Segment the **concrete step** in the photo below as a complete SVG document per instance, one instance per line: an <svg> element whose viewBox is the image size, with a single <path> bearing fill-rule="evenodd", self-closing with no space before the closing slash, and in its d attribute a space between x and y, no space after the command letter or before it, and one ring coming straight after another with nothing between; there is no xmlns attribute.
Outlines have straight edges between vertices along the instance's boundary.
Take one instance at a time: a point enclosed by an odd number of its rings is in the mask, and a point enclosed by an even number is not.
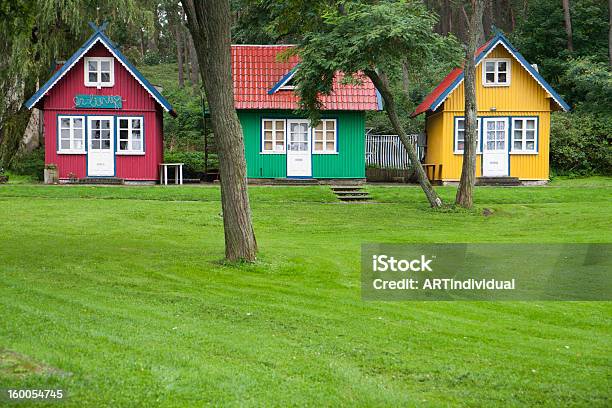
<svg viewBox="0 0 612 408"><path fill-rule="evenodd" d="M337 196L339 200L344 202L365 201L370 201L371 197L368 195L345 195L341 196Z"/></svg>
<svg viewBox="0 0 612 408"><path fill-rule="evenodd" d="M340 201L346 202L365 201L370 201L371 199L369 193L360 186L331 186L332 191Z"/></svg>
<svg viewBox="0 0 612 408"><path fill-rule="evenodd" d="M78 184L93 184L114 185L120 185L124 184L124 180L120 178L112 177L88 177L86 178L82 178L78 180Z"/></svg>
<svg viewBox="0 0 612 408"><path fill-rule="evenodd" d="M520 186L521 184L520 180L516 177L478 177L476 180L476 185L481 186Z"/></svg>
<svg viewBox="0 0 612 408"><path fill-rule="evenodd" d="M335 192L357 191L362 191L363 189L363 187L359 186L332 186L331 189Z"/></svg>
<svg viewBox="0 0 612 408"><path fill-rule="evenodd" d="M334 191L334 192L338 197L349 196L353 196L351 195L358 196L367 196L370 194L366 191Z"/></svg>

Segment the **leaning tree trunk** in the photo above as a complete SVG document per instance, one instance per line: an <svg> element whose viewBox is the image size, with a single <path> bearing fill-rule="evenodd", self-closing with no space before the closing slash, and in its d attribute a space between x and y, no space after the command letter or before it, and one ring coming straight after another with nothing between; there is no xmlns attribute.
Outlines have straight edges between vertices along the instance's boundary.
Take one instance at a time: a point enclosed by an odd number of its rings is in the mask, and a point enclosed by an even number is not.
<svg viewBox="0 0 612 408"><path fill-rule="evenodd" d="M392 124L408 154L410 161L414 167L417 179L425 194L431 206L437 208L442 207L442 201L437 194L427 177L415 150L400 122L393 96L389 88L387 77L382 71L378 72L371 70L363 71L371 80L380 93L385 103L385 109Z"/></svg>
<svg viewBox="0 0 612 408"><path fill-rule="evenodd" d="M472 0L472 12L469 25L468 34L468 41L466 49L466 56L464 66L465 111L464 116L464 149L461 178L456 196L456 204L466 208L471 208L473 205L473 191L475 182L477 144L477 121L476 76L475 58L474 58L482 32L483 0Z"/></svg>
<svg viewBox="0 0 612 408"><path fill-rule="evenodd" d="M562 0L564 15L565 29L567 37L567 49L571 52L573 52L573 38L571 21L570 6L569 0Z"/></svg>
<svg viewBox="0 0 612 408"><path fill-rule="evenodd" d="M218 148L221 183L221 193L225 238L225 254L227 259L233 261L237 260L254 261L256 257L257 246L252 223L247 187L244 143L242 131L234 105L233 87L231 75L230 34L230 5L228 0L211 0L207 1L181 0L187 16L189 29L194 40L211 116L212 125Z"/></svg>

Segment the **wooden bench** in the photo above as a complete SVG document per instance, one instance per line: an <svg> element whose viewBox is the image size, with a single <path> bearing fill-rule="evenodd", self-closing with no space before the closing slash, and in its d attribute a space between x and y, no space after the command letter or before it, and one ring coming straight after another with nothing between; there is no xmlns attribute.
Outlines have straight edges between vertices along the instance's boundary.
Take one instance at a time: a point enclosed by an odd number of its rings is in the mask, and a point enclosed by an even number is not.
<svg viewBox="0 0 612 408"><path fill-rule="evenodd" d="M442 164L422 164L423 167L426 175L429 180L432 181L436 180L436 169L438 172L438 176L437 180L441 180L442 178ZM430 171L431 168L431 172Z"/></svg>

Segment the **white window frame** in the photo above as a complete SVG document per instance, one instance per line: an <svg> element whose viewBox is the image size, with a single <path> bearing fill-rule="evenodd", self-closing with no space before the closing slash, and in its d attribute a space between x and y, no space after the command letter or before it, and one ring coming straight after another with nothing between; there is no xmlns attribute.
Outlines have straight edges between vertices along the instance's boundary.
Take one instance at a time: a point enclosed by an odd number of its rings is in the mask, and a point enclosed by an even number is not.
<svg viewBox="0 0 612 408"><path fill-rule="evenodd" d="M84 57L84 80L85 86L90 87L95 87L99 89L103 87L110 87L114 86L115 81L114 74L114 57ZM109 62L110 68L110 82L102 82L102 78L101 63L104 61ZM89 62L93 62L97 62L97 66L98 68L96 72L97 81L89 81L89 75L90 72L89 67Z"/></svg>
<svg viewBox="0 0 612 408"><path fill-rule="evenodd" d="M287 148L287 123L286 119L282 118L262 118L261 123L261 149L260 154L286 154ZM272 122L272 128L270 129L272 132L272 149L265 149L265 130L266 132L265 123L267 122ZM281 131L275 127L277 122L283 122L283 139L277 139L277 132ZM282 141L283 146L282 150L277 150L277 145Z"/></svg>
<svg viewBox="0 0 612 408"><path fill-rule="evenodd" d="M86 127L85 116L58 115L57 128L57 148L56 150L57 154L86 154ZM70 141L70 149L64 149L61 147L62 135L62 119L69 119L70 121L69 133ZM81 131L81 148L79 149L74 147L75 145L75 139L74 134L75 128L74 123L76 119L80 119L82 124L80 129Z"/></svg>
<svg viewBox="0 0 612 408"><path fill-rule="evenodd" d="M145 155L145 140L144 121L144 117L140 116L116 116L116 136L117 138L116 155ZM141 134L141 145L140 149L133 149L133 130L139 130ZM128 130L128 149L122 150L121 147L121 141L127 140L121 138L121 130ZM140 120L140 128L134 128L132 120ZM128 127L126 128L121 127L121 120L128 120Z"/></svg>
<svg viewBox="0 0 612 408"><path fill-rule="evenodd" d="M487 59L484 59L482 63L482 83L484 87L493 87L510 86L511 80L511 60L507 58L491 58ZM494 83L487 83L486 78L487 71L486 70L487 63L491 63L491 62L495 64L493 73L494 75ZM506 75L506 82L499 82L499 62L505 62L506 64L507 70L505 71ZM488 72L491 73L491 71Z"/></svg>
<svg viewBox="0 0 612 408"><path fill-rule="evenodd" d="M539 121L537 117L511 117L511 148L510 150L511 154L538 154ZM527 135L527 129L526 124L528 120L534 120L534 150L526 149L527 141L526 137ZM515 149L514 147L516 127L514 123L519 121L523 122L522 123L521 136L520 142L521 140L522 149Z"/></svg>
<svg viewBox="0 0 612 408"><path fill-rule="evenodd" d="M312 127L312 154L338 154L338 126L337 119L321 119L321 123L323 126L323 130L318 130L314 127ZM327 149L327 141L328 143L327 134L328 130L327 127L330 122L334 122L334 130L333 128L334 135L333 142L334 144L333 149ZM322 132L322 136L323 150L316 150L316 144L317 140L316 137L318 132Z"/></svg>
<svg viewBox="0 0 612 408"><path fill-rule="evenodd" d="M464 150L458 148L459 138L458 140L459 128L459 121L464 121L464 125L463 130L465 136L465 118L462 116L456 116L454 124L454 144L453 149L455 154L463 154ZM477 116L477 154L482 154L481 137L481 118ZM465 138L464 141L465 144Z"/></svg>

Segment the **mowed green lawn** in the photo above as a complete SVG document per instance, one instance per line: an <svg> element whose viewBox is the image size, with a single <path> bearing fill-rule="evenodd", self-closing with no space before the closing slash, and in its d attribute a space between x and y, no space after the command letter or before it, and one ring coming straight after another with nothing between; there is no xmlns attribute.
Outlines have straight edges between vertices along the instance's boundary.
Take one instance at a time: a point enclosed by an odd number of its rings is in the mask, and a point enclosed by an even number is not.
<svg viewBox="0 0 612 408"><path fill-rule="evenodd" d="M257 265L223 265L223 236L218 187L94 187L19 185L0 186L0 351L0 388L61 388L69 395L61 406L101 407L240 405L245 406L504 406L541 405L610 406L612 370L611 303L603 302L363 302L360 297L360 244L366 242L612 242L612 178L557 181L546 187L477 188L478 211L430 211L418 187L368 186L377 204L338 204L327 187L250 187L250 195L260 253ZM438 188L445 200L453 200L454 187ZM484 207L494 210L491 216L480 215Z"/></svg>

